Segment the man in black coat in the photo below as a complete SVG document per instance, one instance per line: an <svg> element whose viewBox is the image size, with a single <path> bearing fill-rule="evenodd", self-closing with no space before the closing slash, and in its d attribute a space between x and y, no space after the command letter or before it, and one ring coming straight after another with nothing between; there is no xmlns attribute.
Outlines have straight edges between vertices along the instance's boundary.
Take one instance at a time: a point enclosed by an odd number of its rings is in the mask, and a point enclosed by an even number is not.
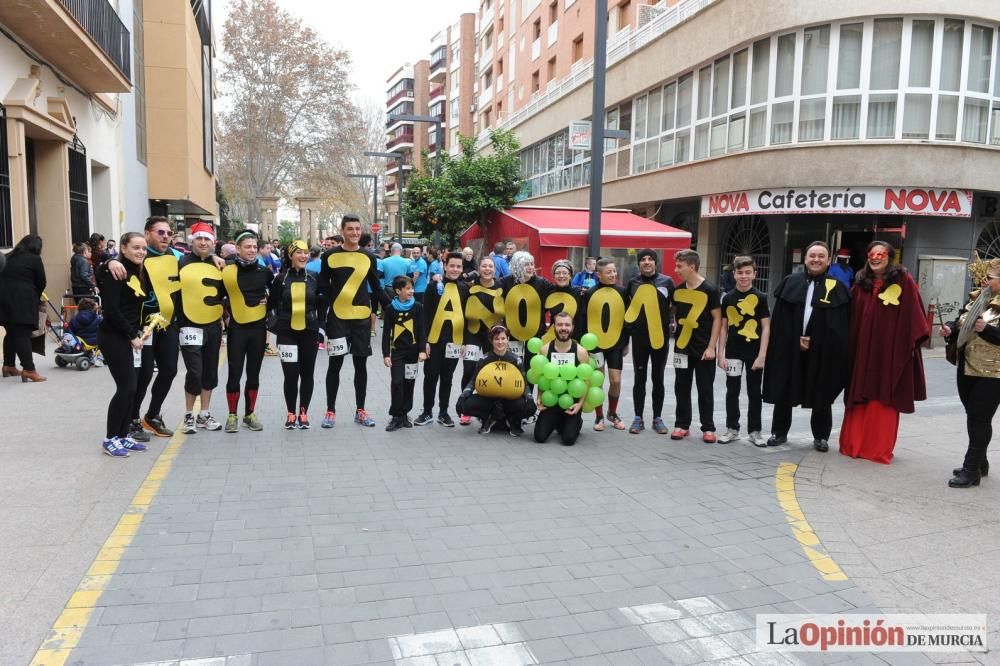
<svg viewBox="0 0 1000 666"><path fill-rule="evenodd" d="M815 450L826 452L832 425L832 404L847 384L849 371L848 356L850 295L844 285L827 273L830 263L830 250L825 242L815 241L806 249L805 271L786 276L775 292L776 302L772 310L771 329L763 380L763 401L774 404L771 436L767 442L768 447L786 443L792 417L792 407L799 406L812 409L811 424Z"/></svg>

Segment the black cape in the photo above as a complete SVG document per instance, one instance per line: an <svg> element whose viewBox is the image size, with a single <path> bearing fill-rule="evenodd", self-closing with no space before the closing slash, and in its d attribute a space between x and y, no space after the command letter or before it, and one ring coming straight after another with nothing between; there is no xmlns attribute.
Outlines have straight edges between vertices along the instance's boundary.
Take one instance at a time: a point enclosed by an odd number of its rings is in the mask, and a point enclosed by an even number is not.
<svg viewBox="0 0 1000 666"><path fill-rule="evenodd" d="M810 337L810 349L806 353L799 349L799 339L802 333L808 282L807 275L803 272L786 276L774 293L776 300L771 313L771 325L763 381L763 400L769 403L789 403L808 408L818 405L831 405L847 384L849 376L848 352L849 338L850 296L844 285L825 273L818 278L813 294L812 313L806 334Z"/></svg>

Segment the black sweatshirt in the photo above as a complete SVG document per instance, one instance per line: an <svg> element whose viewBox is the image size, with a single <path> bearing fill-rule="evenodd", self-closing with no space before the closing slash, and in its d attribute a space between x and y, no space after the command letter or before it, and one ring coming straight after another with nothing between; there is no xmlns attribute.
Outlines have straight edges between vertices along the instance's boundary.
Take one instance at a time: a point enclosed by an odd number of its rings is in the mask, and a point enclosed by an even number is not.
<svg viewBox="0 0 1000 666"><path fill-rule="evenodd" d="M391 357L394 353L413 354L418 354L424 350L426 340L422 317L422 305L414 301L412 307L407 311L400 311L391 305L384 309L385 317L382 339L382 357Z"/></svg>
<svg viewBox="0 0 1000 666"><path fill-rule="evenodd" d="M114 278L103 265L99 270L98 275L101 292L104 317L100 326L102 330L118 333L131 340L140 336L140 310L146 295L140 277L140 266L124 258L121 262L126 271L126 278L120 281Z"/></svg>

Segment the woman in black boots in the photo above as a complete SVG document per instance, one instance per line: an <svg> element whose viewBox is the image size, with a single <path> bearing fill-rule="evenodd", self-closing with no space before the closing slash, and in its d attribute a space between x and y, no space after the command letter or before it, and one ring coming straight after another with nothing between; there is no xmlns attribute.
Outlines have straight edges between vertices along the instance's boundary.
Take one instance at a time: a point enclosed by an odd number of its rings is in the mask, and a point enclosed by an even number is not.
<svg viewBox="0 0 1000 666"><path fill-rule="evenodd" d="M3 344L2 377L20 376L23 382L41 382L47 379L36 372L32 355L31 337L39 323L39 303L47 282L41 256L43 242L40 236L30 234L23 237L6 257L6 266L0 277L0 324L6 331ZM14 359L20 359L22 369L18 370Z"/></svg>

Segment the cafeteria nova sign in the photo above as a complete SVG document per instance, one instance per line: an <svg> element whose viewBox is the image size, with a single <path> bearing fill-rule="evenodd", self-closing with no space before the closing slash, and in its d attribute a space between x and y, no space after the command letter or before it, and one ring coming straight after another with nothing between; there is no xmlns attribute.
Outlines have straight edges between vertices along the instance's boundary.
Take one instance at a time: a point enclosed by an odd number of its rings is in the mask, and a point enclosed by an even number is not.
<svg viewBox="0 0 1000 666"><path fill-rule="evenodd" d="M700 216L707 218L738 215L797 214L845 214L866 213L955 217L971 217L973 192L966 190L890 187L858 187L838 188L820 187L806 190L786 189L770 189L739 191L703 196Z"/></svg>

